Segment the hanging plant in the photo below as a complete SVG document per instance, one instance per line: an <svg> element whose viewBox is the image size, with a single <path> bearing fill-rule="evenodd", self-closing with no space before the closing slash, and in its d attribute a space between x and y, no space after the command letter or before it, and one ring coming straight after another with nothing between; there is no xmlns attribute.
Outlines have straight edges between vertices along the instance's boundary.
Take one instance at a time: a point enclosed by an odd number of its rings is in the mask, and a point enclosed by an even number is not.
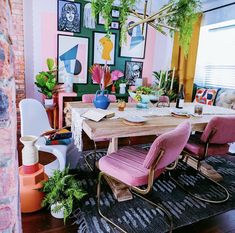
<svg viewBox="0 0 235 233"><path fill-rule="evenodd" d="M200 0L171 0L168 4L163 6L158 12L153 15L151 19L147 19L149 24L157 30L165 35L166 34L163 28L168 28L171 33L176 30L179 31L179 40L180 44L184 50L184 53L187 54L189 47L193 30L193 24L197 21L199 14L201 4ZM110 26L112 22L112 12L113 4L114 0L92 0L92 10L94 17L101 13L105 21L105 29L108 35L110 34ZM140 0L120 0L119 13L120 11L119 19L121 28L120 39L120 43L121 45L126 42L127 28L126 22L128 17L131 13L130 10L135 8L136 3ZM133 13L143 21L143 17L138 14L135 12Z"/></svg>
<svg viewBox="0 0 235 233"><path fill-rule="evenodd" d="M199 13L201 9L201 4L200 0L179 0L177 1L173 0L169 3L173 2L174 3L169 11L172 12L177 12L173 14L166 17L165 20L166 24L179 30L179 41L180 45L184 50L184 54L188 54L189 47L193 31L193 27L199 16ZM173 32L173 30L170 31Z"/></svg>

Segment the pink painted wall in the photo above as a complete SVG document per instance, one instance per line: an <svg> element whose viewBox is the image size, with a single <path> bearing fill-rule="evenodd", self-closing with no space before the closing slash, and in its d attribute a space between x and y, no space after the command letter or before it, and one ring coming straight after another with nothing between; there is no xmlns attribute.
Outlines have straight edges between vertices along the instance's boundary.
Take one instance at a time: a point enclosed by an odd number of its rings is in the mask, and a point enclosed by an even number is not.
<svg viewBox="0 0 235 233"><path fill-rule="evenodd" d="M46 68L45 62L47 57L57 58L57 34L71 34L69 33L57 32L57 0L41 0L39 1L32 1L32 5L25 4L25 19L26 23L32 19L32 24L27 26L32 28L31 32L26 26L25 28L25 38L29 38L29 42L27 39L26 50L28 54L26 61L26 65L28 62L28 66L26 68L26 90L28 94L27 97L41 99L41 94L37 92L37 89L34 84L34 78L38 72ZM145 54L145 59L134 59L137 61L143 61L144 63L143 72L142 76L147 78L148 84L151 84L152 80L152 72L156 70L165 69L162 64L158 65L158 63L162 63L165 52L165 47L161 50L164 50L163 52L158 49L162 47L161 44L161 40L159 40L159 33L149 26L147 33L147 38ZM125 69L125 67L120 67L120 69ZM32 44L31 47L28 45ZM90 39L90 43L92 42Z"/></svg>
<svg viewBox="0 0 235 233"><path fill-rule="evenodd" d="M135 61L140 61L144 62L143 70L143 74L142 75L144 79L146 77L148 81L148 85L152 83L152 75L154 64L155 51L156 35L156 30L149 26L147 32L147 38L145 52L145 59L131 59Z"/></svg>

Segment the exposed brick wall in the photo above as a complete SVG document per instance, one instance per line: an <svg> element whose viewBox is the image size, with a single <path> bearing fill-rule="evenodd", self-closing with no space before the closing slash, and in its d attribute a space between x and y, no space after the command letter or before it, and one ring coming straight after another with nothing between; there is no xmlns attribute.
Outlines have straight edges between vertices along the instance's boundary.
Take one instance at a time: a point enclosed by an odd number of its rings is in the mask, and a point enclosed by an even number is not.
<svg viewBox="0 0 235 233"><path fill-rule="evenodd" d="M0 232L7 232L18 233L22 232L20 220L19 201L18 176L18 164L16 146L16 108L15 99L16 93L14 73L14 52L12 44L12 20L10 4L10 0L0 0L0 201Z"/></svg>
<svg viewBox="0 0 235 233"><path fill-rule="evenodd" d="M18 134L20 131L20 121L19 110L18 105L21 99L25 98L25 71L24 50L24 39L23 18L23 0L12 0L12 9L13 29L14 33L12 37L13 41L13 46L15 57L15 73L16 91L16 95L17 117L17 122Z"/></svg>

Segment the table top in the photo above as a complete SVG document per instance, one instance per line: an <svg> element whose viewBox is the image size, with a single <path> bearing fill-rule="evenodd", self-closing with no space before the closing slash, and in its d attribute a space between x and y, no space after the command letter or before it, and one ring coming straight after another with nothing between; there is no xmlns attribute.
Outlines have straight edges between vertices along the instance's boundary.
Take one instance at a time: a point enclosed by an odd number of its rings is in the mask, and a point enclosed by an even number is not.
<svg viewBox="0 0 235 233"><path fill-rule="evenodd" d="M122 118L114 119L105 119L99 122L95 122L87 119L83 120L82 124L82 128L85 132L91 139L110 138L120 138L124 137L152 135L161 134L167 131L174 129L178 125L184 121L189 120L192 126L192 131L203 131L207 123L216 115L223 115L227 115L235 114L233 110L211 106L209 107L205 107L205 111L209 113L199 117L192 116L188 119L182 118L177 118L169 115L161 116L147 116L147 121L142 125L135 126L131 125L127 125L124 123ZM69 102L68 105L71 109L84 108L94 108L92 104L83 103L79 102ZM136 104L131 103L127 103L127 107L124 111L136 112ZM186 103L184 108L194 108L194 103ZM109 110L117 108L117 104L110 104ZM213 111L220 113L218 114L213 114ZM166 107L165 111L169 111Z"/></svg>

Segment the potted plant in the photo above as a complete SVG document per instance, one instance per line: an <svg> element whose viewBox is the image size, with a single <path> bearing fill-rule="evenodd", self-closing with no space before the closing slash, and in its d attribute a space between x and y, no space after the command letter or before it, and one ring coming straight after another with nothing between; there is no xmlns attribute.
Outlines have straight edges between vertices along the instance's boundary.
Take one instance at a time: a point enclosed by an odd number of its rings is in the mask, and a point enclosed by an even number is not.
<svg viewBox="0 0 235 233"><path fill-rule="evenodd" d="M49 177L48 181L44 182L43 183L43 188L40 190L45 193L45 197L42 203L42 207L48 205L51 209L51 215L57 218L64 218L64 222L66 222L66 220L71 214L74 209L75 204L83 198L86 194L86 192L82 189L80 184L78 180L75 179L75 175L73 175L69 174L69 169L68 167L63 170L64 171L55 170L53 174L53 176Z"/></svg>
<svg viewBox="0 0 235 233"><path fill-rule="evenodd" d="M56 84L57 86L56 75L57 69L55 65L54 60L48 57L47 62L48 71L42 71L37 74L36 77L35 85L38 87L38 91L44 95L45 97L45 105L50 106L54 104L53 99L53 94L57 93L56 92Z"/></svg>

